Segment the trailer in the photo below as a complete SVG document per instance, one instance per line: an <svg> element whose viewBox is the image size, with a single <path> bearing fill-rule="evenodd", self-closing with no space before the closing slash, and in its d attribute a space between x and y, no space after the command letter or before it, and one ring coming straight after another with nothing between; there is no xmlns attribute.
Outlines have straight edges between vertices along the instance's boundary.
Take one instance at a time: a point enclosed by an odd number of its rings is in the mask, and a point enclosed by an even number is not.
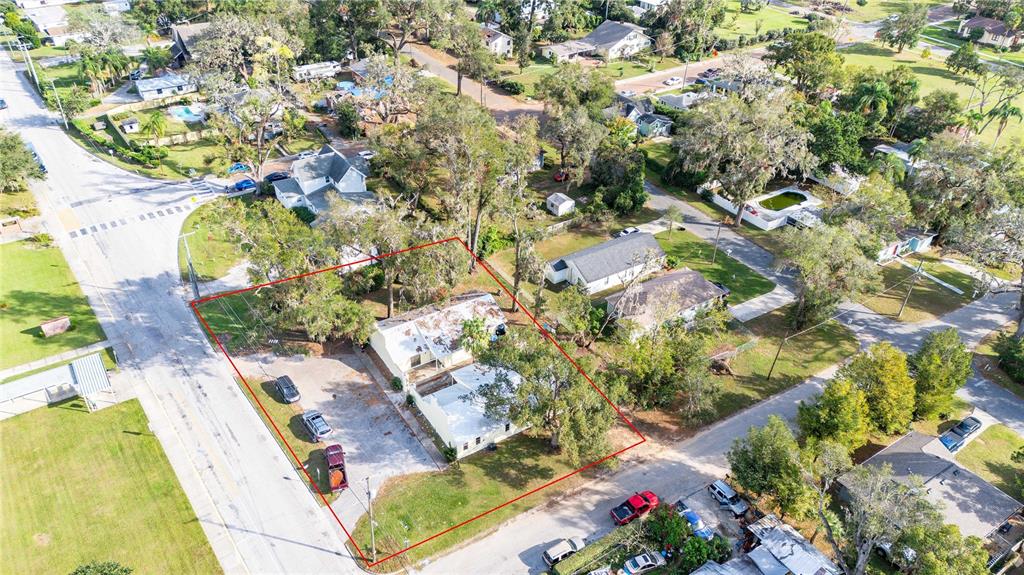
<svg viewBox="0 0 1024 575"><path fill-rule="evenodd" d="M329 445L325 450L325 454L327 462L330 487L332 492L340 492L348 486L348 477L345 467L344 452L342 446L337 444Z"/></svg>

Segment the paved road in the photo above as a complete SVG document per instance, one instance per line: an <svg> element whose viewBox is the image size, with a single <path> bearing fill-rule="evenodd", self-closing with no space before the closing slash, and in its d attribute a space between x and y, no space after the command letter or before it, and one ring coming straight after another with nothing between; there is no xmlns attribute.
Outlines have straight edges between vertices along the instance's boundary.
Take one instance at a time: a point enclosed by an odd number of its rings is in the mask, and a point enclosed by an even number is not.
<svg viewBox="0 0 1024 575"><path fill-rule="evenodd" d="M313 500L236 384L224 359L212 351L187 307L177 265L176 238L184 219L195 206L211 198L213 194L188 185L146 179L125 172L87 154L62 133L25 80L16 75L6 54L0 56L0 93L11 106L0 115L2 122L33 143L49 170L48 181L32 185L48 229L64 253L118 355L123 377L131 380L155 434L159 438L221 565L228 573L327 572L358 572L351 560L344 557L340 530Z"/></svg>

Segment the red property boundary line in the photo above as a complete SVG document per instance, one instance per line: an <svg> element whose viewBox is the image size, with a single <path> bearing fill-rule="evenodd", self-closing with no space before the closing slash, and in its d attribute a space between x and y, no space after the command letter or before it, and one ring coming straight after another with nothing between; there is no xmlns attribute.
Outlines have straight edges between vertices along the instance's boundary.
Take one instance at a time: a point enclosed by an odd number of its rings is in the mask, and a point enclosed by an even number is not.
<svg viewBox="0 0 1024 575"><path fill-rule="evenodd" d="M224 355L290 454L356 550L368 567L373 567L468 524L546 488L598 465L647 441L647 439L594 382L590 377L531 313L518 301L485 261L471 251L467 244L458 236L433 242L377 256L372 256L348 263L251 286L194 300L189 303L197 317ZM614 410L622 421L640 438L634 443L531 490L493 508L483 512L374 562L367 558L359 545L334 511L306 468L234 362L221 341L213 331L199 310L199 305L218 299L322 273L338 270L345 267L377 261L381 259L450 242L458 243L465 249L534 324L546 339L550 341Z"/></svg>

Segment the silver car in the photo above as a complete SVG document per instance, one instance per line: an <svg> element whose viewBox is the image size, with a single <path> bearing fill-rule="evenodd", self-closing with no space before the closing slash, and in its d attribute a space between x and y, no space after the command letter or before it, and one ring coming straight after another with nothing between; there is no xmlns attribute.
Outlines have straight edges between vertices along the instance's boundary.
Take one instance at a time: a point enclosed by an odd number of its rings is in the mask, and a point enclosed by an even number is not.
<svg viewBox="0 0 1024 575"><path fill-rule="evenodd" d="M543 553L543 559L548 566L552 566L574 554L585 547L585 543L579 536L561 540Z"/></svg>

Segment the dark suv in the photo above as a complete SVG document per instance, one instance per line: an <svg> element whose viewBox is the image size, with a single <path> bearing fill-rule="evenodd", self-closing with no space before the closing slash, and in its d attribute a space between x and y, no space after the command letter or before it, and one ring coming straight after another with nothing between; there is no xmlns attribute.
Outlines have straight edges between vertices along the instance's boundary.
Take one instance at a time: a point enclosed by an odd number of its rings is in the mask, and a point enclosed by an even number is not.
<svg viewBox="0 0 1024 575"><path fill-rule="evenodd" d="M304 426L314 442L318 442L324 438L329 436L334 432L324 418L321 412L313 410L309 410L304 412L301 418Z"/></svg>
<svg viewBox="0 0 1024 575"><path fill-rule="evenodd" d="M290 377L285 375L277 378L274 385L279 395L285 403L293 403L299 401L300 397L299 391Z"/></svg>

